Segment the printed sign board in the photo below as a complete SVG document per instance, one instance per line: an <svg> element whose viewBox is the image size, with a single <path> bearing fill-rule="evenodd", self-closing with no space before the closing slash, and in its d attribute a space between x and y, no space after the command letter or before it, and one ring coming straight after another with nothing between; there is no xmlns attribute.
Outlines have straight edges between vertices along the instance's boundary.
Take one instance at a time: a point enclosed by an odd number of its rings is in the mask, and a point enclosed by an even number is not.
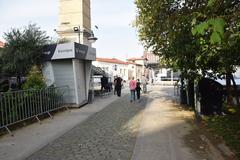
<svg viewBox="0 0 240 160"><path fill-rule="evenodd" d="M43 60L46 61L56 60L65 59L73 59L92 60L96 60L96 49L88 46L73 42L69 43L59 44L55 44L49 45L44 47L43 54Z"/></svg>

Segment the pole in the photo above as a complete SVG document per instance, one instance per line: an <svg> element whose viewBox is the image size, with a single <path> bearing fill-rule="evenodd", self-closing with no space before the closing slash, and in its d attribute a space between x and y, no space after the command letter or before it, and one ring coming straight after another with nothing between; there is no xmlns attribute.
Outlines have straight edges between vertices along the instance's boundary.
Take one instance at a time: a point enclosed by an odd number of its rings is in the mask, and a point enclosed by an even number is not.
<svg viewBox="0 0 240 160"><path fill-rule="evenodd" d="M78 26L78 35L79 45L80 43L80 26Z"/></svg>

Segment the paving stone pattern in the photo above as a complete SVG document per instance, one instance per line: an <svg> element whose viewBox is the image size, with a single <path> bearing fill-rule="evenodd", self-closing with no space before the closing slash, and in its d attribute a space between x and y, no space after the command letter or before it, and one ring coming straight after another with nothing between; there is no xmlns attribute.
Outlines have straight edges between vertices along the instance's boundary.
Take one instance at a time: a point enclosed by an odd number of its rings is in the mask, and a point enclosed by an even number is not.
<svg viewBox="0 0 240 160"><path fill-rule="evenodd" d="M146 105L147 97L142 97L141 103L137 102L129 103L129 95L128 95L121 98L109 105L101 111L91 116L85 121L81 123L70 131L33 154L25 160L130 160L133 152L136 140L137 132L142 119L142 112Z"/></svg>

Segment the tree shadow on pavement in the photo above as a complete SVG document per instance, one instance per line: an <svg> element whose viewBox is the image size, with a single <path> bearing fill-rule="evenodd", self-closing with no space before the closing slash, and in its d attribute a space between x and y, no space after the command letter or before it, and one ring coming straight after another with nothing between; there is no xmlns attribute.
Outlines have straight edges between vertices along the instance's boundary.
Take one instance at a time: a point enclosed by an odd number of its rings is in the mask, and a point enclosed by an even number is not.
<svg viewBox="0 0 240 160"><path fill-rule="evenodd" d="M155 159L170 160L174 159L181 160L203 160L201 159L217 160L211 152L209 152L209 146L205 142L200 139L200 134L195 132L194 131L195 135L189 136L193 132L194 128L192 124L188 122L194 118L194 113L190 111L182 109L181 106L176 103L176 98L173 94L173 91L171 87L160 87L156 88L149 93L149 102L144 114L145 117L140 128L140 131L136 145L133 155L132 160L157 160Z"/></svg>

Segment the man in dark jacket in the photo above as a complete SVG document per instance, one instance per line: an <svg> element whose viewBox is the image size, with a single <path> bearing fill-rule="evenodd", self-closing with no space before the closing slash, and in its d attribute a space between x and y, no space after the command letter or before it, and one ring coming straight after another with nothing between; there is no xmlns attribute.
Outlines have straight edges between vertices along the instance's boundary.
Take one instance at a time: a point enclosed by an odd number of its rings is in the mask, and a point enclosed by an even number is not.
<svg viewBox="0 0 240 160"><path fill-rule="evenodd" d="M122 78L121 77L117 77L115 80L115 89L117 93L117 96L121 97L122 81Z"/></svg>

